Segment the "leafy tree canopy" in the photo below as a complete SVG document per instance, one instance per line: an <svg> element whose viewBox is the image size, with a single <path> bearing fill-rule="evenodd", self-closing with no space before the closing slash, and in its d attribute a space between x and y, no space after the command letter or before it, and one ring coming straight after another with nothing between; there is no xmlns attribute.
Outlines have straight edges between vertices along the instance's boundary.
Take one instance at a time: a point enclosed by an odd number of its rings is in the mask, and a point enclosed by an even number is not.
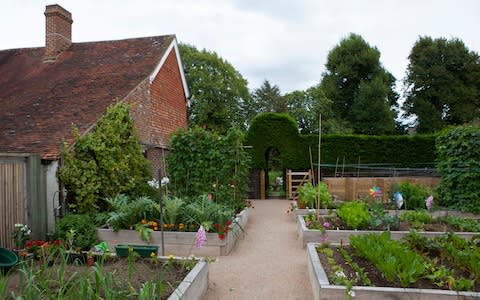
<svg viewBox="0 0 480 300"><path fill-rule="evenodd" d="M433 39L429 37L420 37L413 47L409 56L409 63L405 80L404 78L406 100L403 106L407 116L417 116L417 132L424 133L437 131L448 125L454 125L463 124L475 120L480 113L480 60L478 54L468 49L461 40L457 39L448 40L444 38Z"/></svg>
<svg viewBox="0 0 480 300"><path fill-rule="evenodd" d="M297 90L284 95L285 100L288 108L287 112L296 119L299 130L303 134L319 132L319 116L322 115L322 133L351 133L351 130L346 123L334 118L332 107L332 101L325 96L325 94L319 85L316 85L304 91Z"/></svg>
<svg viewBox="0 0 480 300"><path fill-rule="evenodd" d="M190 125L198 125L208 129L217 131L224 132L233 125L241 126L244 122L241 112L240 104L249 97L247 82L242 76L230 63L223 59L214 52L207 51L205 49L201 51L190 45L180 44L179 48L181 53L182 60L185 70L185 75L191 92L193 96L189 113Z"/></svg>
<svg viewBox="0 0 480 300"><path fill-rule="evenodd" d="M348 123L353 128L355 133L376 134L383 134L394 133L395 125L395 112L398 96L394 89L395 79L392 74L385 70L380 62L380 53L377 48L371 46L359 35L352 33L331 50L328 56L326 66L327 71L323 75L321 86L327 98L331 100L335 117ZM375 122L371 118L378 118L379 114L385 114Z"/></svg>
<svg viewBox="0 0 480 300"><path fill-rule="evenodd" d="M245 101L243 107L247 122L249 122L257 115L264 112L272 112L283 113L287 111L287 106L284 98L281 94L280 89L277 85L273 85L267 80L265 80L262 85L262 86L254 90L250 98Z"/></svg>

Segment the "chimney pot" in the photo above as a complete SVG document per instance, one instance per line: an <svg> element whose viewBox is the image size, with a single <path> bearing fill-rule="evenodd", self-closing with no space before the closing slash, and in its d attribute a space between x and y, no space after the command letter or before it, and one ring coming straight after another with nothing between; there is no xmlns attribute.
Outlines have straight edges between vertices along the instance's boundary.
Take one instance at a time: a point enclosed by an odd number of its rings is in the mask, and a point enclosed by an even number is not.
<svg viewBox="0 0 480 300"><path fill-rule="evenodd" d="M69 12L59 5L55 4L53 5L47 5L45 10L46 22L46 42L44 60L45 63L54 63L59 55L60 54L71 46L72 42L72 24L73 22L71 13Z"/></svg>

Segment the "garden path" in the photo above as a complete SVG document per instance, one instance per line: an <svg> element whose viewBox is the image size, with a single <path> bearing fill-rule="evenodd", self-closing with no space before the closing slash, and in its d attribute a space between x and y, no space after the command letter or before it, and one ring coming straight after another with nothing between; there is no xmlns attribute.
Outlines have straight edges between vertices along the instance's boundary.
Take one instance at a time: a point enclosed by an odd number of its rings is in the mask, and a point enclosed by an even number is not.
<svg viewBox="0 0 480 300"><path fill-rule="evenodd" d="M210 264L209 287L203 300L246 299L270 299L281 300L285 299L304 300L313 299L312 291L308 275L306 252L297 238L296 225L295 221L291 214L286 214L289 202L285 200L269 200L253 200L254 209L250 209L249 220L246 227L246 235L238 241L232 252L227 256L221 256L217 261Z"/></svg>

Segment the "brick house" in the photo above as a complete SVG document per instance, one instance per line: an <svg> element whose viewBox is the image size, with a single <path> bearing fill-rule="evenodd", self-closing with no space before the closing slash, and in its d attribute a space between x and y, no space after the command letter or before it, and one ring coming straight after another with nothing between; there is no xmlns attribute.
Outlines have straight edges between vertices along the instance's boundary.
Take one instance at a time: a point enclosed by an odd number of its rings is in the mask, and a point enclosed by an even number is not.
<svg viewBox="0 0 480 300"><path fill-rule="evenodd" d="M83 135L88 132L111 104L119 101L131 105L131 113L146 156L152 163L153 174L158 175L169 136L175 129L187 127L187 105L189 94L175 36L169 35L111 41L72 43L72 15L59 5L48 5L45 10L46 22L46 47L0 50L0 188L0 246L2 246L2 227L5 234L16 223L27 223L44 233L52 231L55 219L53 213L58 204L59 185L56 176L60 154L60 147L63 140L72 142L71 125L75 124ZM28 187L21 191L22 185Z"/></svg>

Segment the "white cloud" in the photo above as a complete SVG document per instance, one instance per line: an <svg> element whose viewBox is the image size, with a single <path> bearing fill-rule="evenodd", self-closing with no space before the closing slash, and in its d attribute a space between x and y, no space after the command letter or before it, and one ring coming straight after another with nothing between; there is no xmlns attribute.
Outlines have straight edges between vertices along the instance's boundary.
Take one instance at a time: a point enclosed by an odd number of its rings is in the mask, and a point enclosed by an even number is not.
<svg viewBox="0 0 480 300"><path fill-rule="evenodd" d="M260 1L254 0L161 0L140 0L134 1L114 0L65 0L57 2L73 14L73 42L105 40L168 34L176 34L179 40L216 52L231 63L249 82L252 89L258 87L266 79L280 87L283 92L308 88L319 81L329 51L351 32L358 33L368 42L380 50L382 63L399 80L404 77L407 64L407 57L411 48L419 36L428 35L434 37L461 38L471 50L479 52L480 46L477 31L480 26L480 0L371 0L367 1L349 0L295 0ZM18 0L3 0L0 12L0 49L44 46L44 9L52 1L23 0L20 6Z"/></svg>

